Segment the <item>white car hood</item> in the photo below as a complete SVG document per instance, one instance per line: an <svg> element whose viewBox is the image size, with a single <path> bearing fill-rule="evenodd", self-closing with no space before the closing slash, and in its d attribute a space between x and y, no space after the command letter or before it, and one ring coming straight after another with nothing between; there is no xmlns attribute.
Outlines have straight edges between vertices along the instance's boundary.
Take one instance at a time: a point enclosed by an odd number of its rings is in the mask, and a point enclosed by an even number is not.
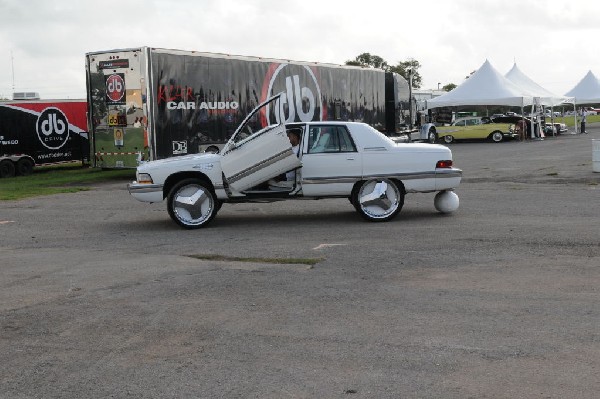
<svg viewBox="0 0 600 399"><path fill-rule="evenodd" d="M174 157L158 160L147 162L142 164L138 167L138 171L142 173L157 168L174 169L172 168L183 169L188 165L194 165L212 163L216 164L220 162L220 155L212 153L205 153L203 154L192 154L184 156Z"/></svg>

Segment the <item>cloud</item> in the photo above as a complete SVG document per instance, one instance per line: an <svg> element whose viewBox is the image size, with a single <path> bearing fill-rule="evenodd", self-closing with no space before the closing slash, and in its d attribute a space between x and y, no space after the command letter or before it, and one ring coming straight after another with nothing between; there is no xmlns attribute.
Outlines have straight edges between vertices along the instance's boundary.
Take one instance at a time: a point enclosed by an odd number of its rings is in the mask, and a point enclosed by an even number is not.
<svg viewBox="0 0 600 399"><path fill-rule="evenodd" d="M12 64L15 68L14 78L16 89L40 91L44 97L54 96L85 97L84 53L111 49L148 46L340 64L364 52L378 55L392 64L412 58L420 61L424 87L437 88L437 82L460 84L465 76L489 59L502 74L509 70L515 60L523 71L543 86L562 94L574 86L588 70L598 68L600 57L594 50L596 37L600 36L593 14L597 7L589 0L573 2L525 0L481 1L459 0L423 0L416 2L359 1L331 2L308 0L230 0L126 1L0 0L0 96L12 93Z"/></svg>

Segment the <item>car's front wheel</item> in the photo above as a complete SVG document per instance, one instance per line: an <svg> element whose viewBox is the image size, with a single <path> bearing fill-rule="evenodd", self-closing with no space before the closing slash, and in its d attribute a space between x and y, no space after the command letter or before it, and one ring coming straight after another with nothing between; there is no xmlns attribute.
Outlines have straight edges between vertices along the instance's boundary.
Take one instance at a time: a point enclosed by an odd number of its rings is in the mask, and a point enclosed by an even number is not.
<svg viewBox="0 0 600 399"><path fill-rule="evenodd" d="M391 220L401 209L404 202L404 191L394 181L387 179L376 179L363 182L358 188L354 190L352 197L352 202L355 208L360 215L367 220L377 222Z"/></svg>
<svg viewBox="0 0 600 399"><path fill-rule="evenodd" d="M432 144L434 144L437 140L438 139L437 134L434 129L430 129L428 135L428 142Z"/></svg>
<svg viewBox="0 0 600 399"><path fill-rule="evenodd" d="M215 216L220 206L218 200L209 185L204 180L192 178L183 180L176 184L171 190L168 196L167 206L170 217L180 226L187 229L196 229L207 225Z"/></svg>
<svg viewBox="0 0 600 399"><path fill-rule="evenodd" d="M498 143L502 141L503 141L504 136L502 132L498 131L494 131L490 136L492 141Z"/></svg>
<svg viewBox="0 0 600 399"><path fill-rule="evenodd" d="M447 144L452 144L450 143L454 142L454 137L451 135L445 135L443 138L444 142Z"/></svg>

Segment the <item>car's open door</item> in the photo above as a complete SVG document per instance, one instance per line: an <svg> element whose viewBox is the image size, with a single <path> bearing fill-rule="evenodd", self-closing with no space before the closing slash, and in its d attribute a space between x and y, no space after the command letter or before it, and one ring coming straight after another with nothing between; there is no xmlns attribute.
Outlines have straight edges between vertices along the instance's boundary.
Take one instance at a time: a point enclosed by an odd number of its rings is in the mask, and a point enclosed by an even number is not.
<svg viewBox="0 0 600 399"><path fill-rule="evenodd" d="M280 96L275 96L256 107L245 119L235 132L223 149L221 163L223 173L226 181L232 191L240 192L257 185L283 173L301 166L300 160L292 150L292 146L287 136L284 123L274 124L269 124L270 107L277 103L275 100Z"/></svg>

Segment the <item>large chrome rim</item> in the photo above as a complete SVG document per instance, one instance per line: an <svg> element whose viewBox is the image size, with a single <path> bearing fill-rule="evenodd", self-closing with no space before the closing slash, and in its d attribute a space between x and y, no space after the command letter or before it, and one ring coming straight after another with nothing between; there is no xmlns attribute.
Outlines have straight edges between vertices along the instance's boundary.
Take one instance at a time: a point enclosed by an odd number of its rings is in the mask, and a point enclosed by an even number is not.
<svg viewBox="0 0 600 399"><path fill-rule="evenodd" d="M204 223L209 220L214 210L215 205L213 197L206 187L195 184L191 184L182 187L176 192L173 198L173 212L180 221L186 225L196 226Z"/></svg>
<svg viewBox="0 0 600 399"><path fill-rule="evenodd" d="M386 179L382 180L373 180L366 183L360 188L358 195L358 200L361 211L370 218L375 219L384 219L394 214L400 205L401 195L400 191L394 183Z"/></svg>

